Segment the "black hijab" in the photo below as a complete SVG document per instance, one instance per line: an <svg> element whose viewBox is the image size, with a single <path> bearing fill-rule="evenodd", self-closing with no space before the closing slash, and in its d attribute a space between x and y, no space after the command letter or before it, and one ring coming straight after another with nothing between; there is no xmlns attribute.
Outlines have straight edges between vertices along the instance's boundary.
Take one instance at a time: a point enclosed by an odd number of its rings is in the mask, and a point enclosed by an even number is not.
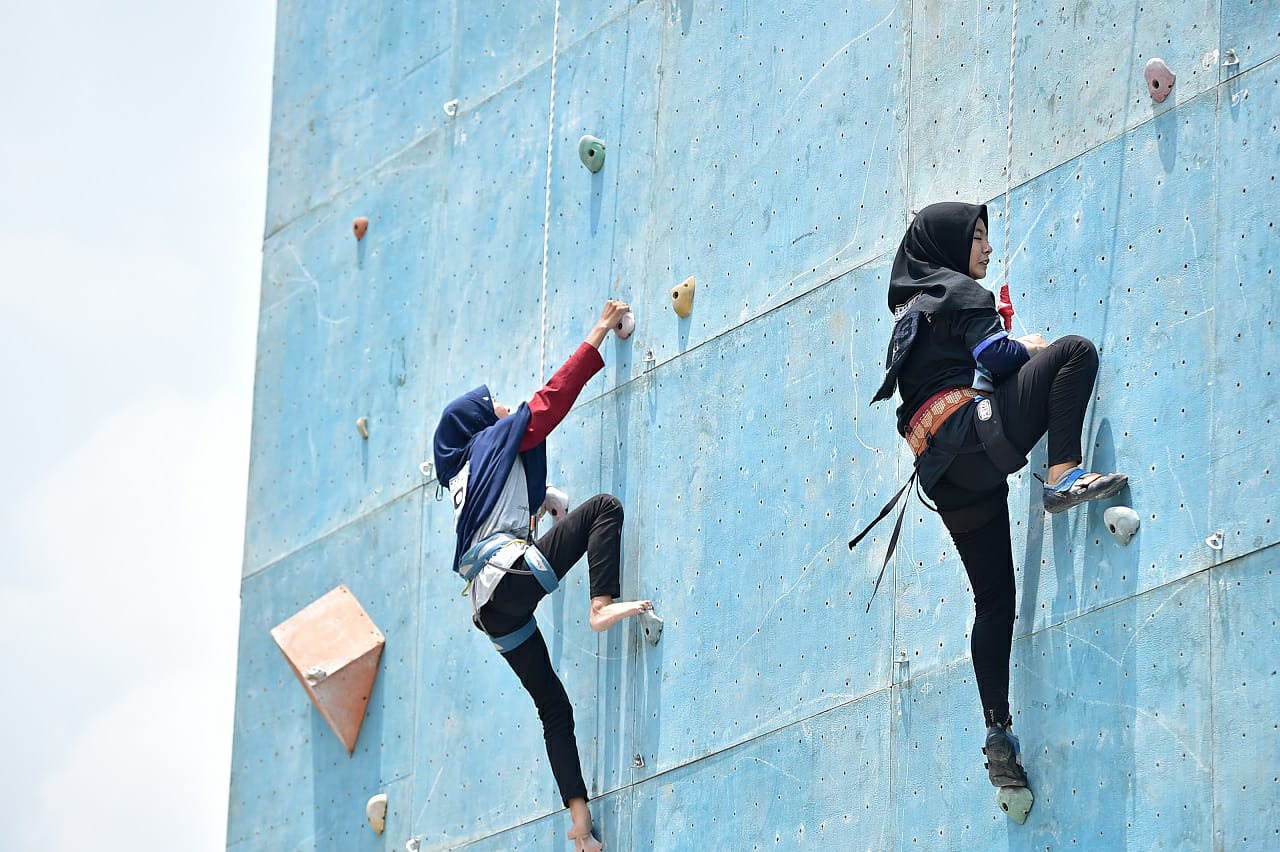
<svg viewBox="0 0 1280 852"><path fill-rule="evenodd" d="M978 220L988 223L987 206L957 202L943 202L930 205L920 211L907 229L894 260L888 292L888 307L892 313L913 299L912 310L927 313L988 307L995 308L994 295L967 274L972 247L972 241Z"/></svg>

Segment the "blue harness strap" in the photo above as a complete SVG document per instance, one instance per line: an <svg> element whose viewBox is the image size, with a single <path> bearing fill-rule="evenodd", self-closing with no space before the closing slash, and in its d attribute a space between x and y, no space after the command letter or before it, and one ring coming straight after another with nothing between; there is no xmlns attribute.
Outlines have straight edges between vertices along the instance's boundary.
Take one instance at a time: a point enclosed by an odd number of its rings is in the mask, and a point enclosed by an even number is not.
<svg viewBox="0 0 1280 852"><path fill-rule="evenodd" d="M527 624L513 632L499 637L490 637L494 646L499 652L504 654L516 649L531 637L537 630L536 620L531 616Z"/></svg>
<svg viewBox="0 0 1280 852"><path fill-rule="evenodd" d="M552 593L559 587L559 579L546 557L540 552L536 546L531 544L525 552L524 556L526 565L548 594Z"/></svg>
<svg viewBox="0 0 1280 852"><path fill-rule="evenodd" d="M508 544L518 539L509 534L500 533L477 542L462 555L459 562L458 571L465 580L471 581L483 566Z"/></svg>
<svg viewBox="0 0 1280 852"><path fill-rule="evenodd" d="M482 569L492 561L498 559L504 550L510 547L519 548L516 552L501 559L494 567L501 572L513 573L512 564L522 555L529 574L534 576L548 595L559 587L559 579L545 555L534 545L510 533L500 532L477 542L463 554L459 561L458 573L467 581L467 589L472 592L472 604L476 611L473 615L478 618L478 608L489 596L496 581L489 582L481 573ZM516 631L500 636L488 636L499 653L508 653L527 641L537 630L536 622L531 615L529 621ZM477 599L472 582L478 578L488 591L482 599Z"/></svg>

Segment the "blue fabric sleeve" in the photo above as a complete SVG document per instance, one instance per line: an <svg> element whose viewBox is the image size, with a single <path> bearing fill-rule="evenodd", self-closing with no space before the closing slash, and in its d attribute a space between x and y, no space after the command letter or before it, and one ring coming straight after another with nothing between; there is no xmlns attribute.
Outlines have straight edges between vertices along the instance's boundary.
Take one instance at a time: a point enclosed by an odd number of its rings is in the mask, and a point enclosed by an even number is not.
<svg viewBox="0 0 1280 852"><path fill-rule="evenodd" d="M997 381L1018 371L1030 359L1026 347L1016 340L1010 338L1002 331L984 341L974 349L975 361Z"/></svg>

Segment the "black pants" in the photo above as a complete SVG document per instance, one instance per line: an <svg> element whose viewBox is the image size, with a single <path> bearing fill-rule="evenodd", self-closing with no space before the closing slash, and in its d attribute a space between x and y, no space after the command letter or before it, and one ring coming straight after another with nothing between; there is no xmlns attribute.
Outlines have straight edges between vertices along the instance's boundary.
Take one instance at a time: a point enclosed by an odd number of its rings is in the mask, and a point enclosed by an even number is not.
<svg viewBox="0 0 1280 852"><path fill-rule="evenodd" d="M585 553L588 559L591 596L620 596L621 531L624 515L621 503L611 495L599 494L582 504L556 523L536 544L561 580ZM550 661L547 647L539 630L531 638L503 656L535 703L542 725L548 757L564 804L575 798L588 798L576 744L572 709L567 694ZM479 611L479 627L491 636L501 636L523 627L546 592L533 575L508 573L499 584L492 599ZM513 567L525 570L522 559Z"/></svg>
<svg viewBox="0 0 1280 852"><path fill-rule="evenodd" d="M930 493L959 552L974 593L976 615L971 637L971 653L982 706L987 720L1004 721L1009 715L1009 660L1015 614L1016 591L1007 500L1007 480L982 453L959 454ZM1098 367L1097 350L1088 339L1069 335L1053 343L998 388L994 396L1007 438L1020 450L1027 453L1048 432L1048 465L1082 461L1081 434Z"/></svg>

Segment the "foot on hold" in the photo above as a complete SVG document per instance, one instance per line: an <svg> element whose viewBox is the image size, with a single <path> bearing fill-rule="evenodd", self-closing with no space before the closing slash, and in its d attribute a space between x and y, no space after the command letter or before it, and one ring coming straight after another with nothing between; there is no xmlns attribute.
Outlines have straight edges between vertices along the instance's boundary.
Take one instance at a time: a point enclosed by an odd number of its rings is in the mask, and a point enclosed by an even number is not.
<svg viewBox="0 0 1280 852"><path fill-rule="evenodd" d="M569 837L574 841L574 852L600 852L604 848L602 842L596 838L593 830L586 835Z"/></svg>
<svg viewBox="0 0 1280 852"><path fill-rule="evenodd" d="M1054 485L1045 484L1042 502L1047 513L1059 513L1081 503L1108 498L1120 492L1128 483L1127 476L1119 473L1099 474L1077 468L1062 476Z"/></svg>
<svg viewBox="0 0 1280 852"><path fill-rule="evenodd" d="M1002 723L988 725L983 753L987 758L986 766L991 783L997 787L1027 787L1028 779L1021 762L1019 740L1010 732L1011 718Z"/></svg>
<svg viewBox="0 0 1280 852"><path fill-rule="evenodd" d="M656 645L659 641L661 637L664 624L663 619L659 617L651 610L646 610L641 612L639 617L642 628L647 641L652 645Z"/></svg>
<svg viewBox="0 0 1280 852"><path fill-rule="evenodd" d="M1010 717L1002 723L989 724L987 728L986 741L983 751L987 758L986 766L991 783L998 788L997 803L1006 814L1020 824L1024 823L1034 801L1034 797L1028 787L1028 779L1021 763L1019 740L1010 731L1012 721Z"/></svg>

